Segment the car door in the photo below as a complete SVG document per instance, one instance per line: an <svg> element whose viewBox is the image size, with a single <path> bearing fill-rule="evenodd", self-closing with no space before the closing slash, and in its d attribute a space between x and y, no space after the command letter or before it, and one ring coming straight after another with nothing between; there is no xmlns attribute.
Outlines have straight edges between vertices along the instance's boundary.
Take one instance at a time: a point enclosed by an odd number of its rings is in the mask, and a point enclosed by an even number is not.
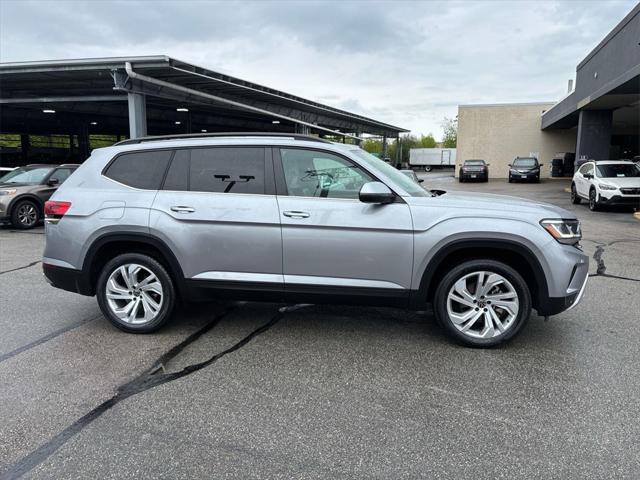
<svg viewBox="0 0 640 480"><path fill-rule="evenodd" d="M591 182L591 180L586 176L594 174L593 163L587 163L580 167L576 185L577 190L579 195L583 197L588 198Z"/></svg>
<svg viewBox="0 0 640 480"><path fill-rule="evenodd" d="M53 170L41 184L36 193L43 203L48 200L57 189L71 174L76 168L64 167L60 167ZM57 180L58 183L52 184L52 180Z"/></svg>
<svg viewBox="0 0 640 480"><path fill-rule="evenodd" d="M398 202L384 205L363 203L357 198L362 185L377 179L351 159L319 149L281 148L274 151L283 248L283 270L287 297L295 299L299 293L304 299L310 294L328 294L335 298L344 294L370 296L371 304L383 299L397 299L401 302L408 294L411 284L413 252L413 226L409 206L398 196Z"/></svg>
<svg viewBox="0 0 640 480"><path fill-rule="evenodd" d="M168 169L162 190L157 193L150 216L150 231L164 239L176 255L186 278L220 283L226 286L233 284L251 289L283 288L282 269L282 245L278 206L275 196L271 151L261 147L229 147L225 146L177 150Z"/></svg>

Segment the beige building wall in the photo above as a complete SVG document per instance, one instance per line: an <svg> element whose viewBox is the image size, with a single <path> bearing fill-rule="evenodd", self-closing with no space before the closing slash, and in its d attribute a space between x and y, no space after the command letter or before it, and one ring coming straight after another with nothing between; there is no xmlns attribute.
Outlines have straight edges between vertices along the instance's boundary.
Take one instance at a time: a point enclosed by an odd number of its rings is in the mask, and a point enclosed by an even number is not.
<svg viewBox="0 0 640 480"><path fill-rule="evenodd" d="M528 156L533 152L538 152L538 161L543 164L542 171L542 178L550 177L551 161L556 152L575 152L577 129L548 131L541 131L541 113L552 107L555 103L529 103L523 104L473 105L460 105L458 111L458 126L456 176L458 176L460 164L467 159L483 159L490 164L490 178L508 178L509 165L516 156Z"/></svg>

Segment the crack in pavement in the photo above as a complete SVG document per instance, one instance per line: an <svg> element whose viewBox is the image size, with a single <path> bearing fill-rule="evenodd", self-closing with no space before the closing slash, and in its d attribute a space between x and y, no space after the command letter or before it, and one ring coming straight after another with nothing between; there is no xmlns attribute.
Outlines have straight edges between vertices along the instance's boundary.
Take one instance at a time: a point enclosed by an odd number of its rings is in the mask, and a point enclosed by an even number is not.
<svg viewBox="0 0 640 480"><path fill-rule="evenodd" d="M26 265L7 270L3 271L0 271L0 275L1 275L24 269L29 268L37 264L41 263L41 259L30 263Z"/></svg>
<svg viewBox="0 0 640 480"><path fill-rule="evenodd" d="M303 305L295 305L281 308L270 320L254 330L230 347L202 362L189 365L178 371L169 373L163 373L165 364L174 358L188 346L215 327L227 315L236 308L232 307L219 314L211 321L161 356L153 363L152 367L146 370L132 380L119 386L116 390L116 394L80 418L33 451L15 463L7 470L0 474L0 480L17 479L45 461L74 436L80 432L107 411L125 399L153 388L189 375L210 365L226 355L239 349L247 344L254 338L266 332L278 322L287 313L298 309Z"/></svg>
<svg viewBox="0 0 640 480"><path fill-rule="evenodd" d="M605 246L609 246L616 243L635 242L640 242L635 240L618 240L605 245L606 244L598 244L592 258L596 261L596 274L589 274L589 277L603 277L629 281L640 282L640 279L633 278L609 274L606 273L606 266L603 258L602 258L605 251Z"/></svg>
<svg viewBox="0 0 640 480"><path fill-rule="evenodd" d="M101 317L101 315L98 315L80 320L60 329L54 331L34 341L13 350L7 353L0 355L0 363L19 354L24 352L49 341L61 335L87 323Z"/></svg>

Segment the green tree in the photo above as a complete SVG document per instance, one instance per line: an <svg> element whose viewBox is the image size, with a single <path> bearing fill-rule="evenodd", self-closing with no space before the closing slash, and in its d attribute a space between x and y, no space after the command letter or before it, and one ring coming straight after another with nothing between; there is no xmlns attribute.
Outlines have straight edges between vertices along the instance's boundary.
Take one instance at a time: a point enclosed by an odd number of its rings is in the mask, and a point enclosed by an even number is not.
<svg viewBox="0 0 640 480"><path fill-rule="evenodd" d="M457 132L458 122L457 117L453 119L445 117L442 123L443 135L442 148L456 148L457 142Z"/></svg>
<svg viewBox="0 0 640 480"><path fill-rule="evenodd" d="M423 136L421 137L420 142L420 147L423 148L435 148L436 146L436 141L432 133L427 134L429 135Z"/></svg>
<svg viewBox="0 0 640 480"><path fill-rule="evenodd" d="M362 141L360 147L364 150L370 153L380 155L382 150L382 143L380 139L367 138Z"/></svg>

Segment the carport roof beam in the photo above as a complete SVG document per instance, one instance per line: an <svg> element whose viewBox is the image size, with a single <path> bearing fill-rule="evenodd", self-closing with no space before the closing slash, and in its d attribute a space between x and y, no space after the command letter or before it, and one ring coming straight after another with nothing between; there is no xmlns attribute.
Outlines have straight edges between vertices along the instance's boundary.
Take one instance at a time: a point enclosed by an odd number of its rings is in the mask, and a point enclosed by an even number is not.
<svg viewBox="0 0 640 480"><path fill-rule="evenodd" d="M359 137L347 134L288 116L276 113L263 109L203 92L179 85L174 84L138 73L133 70L130 62L125 62L125 71L130 78L162 87L178 91L186 94L208 99L208 100L233 106L249 111L276 118L297 124L304 125L314 129L320 130L331 133L335 135L346 136L359 140ZM115 89L121 89L125 91L130 91L125 88L116 85Z"/></svg>

